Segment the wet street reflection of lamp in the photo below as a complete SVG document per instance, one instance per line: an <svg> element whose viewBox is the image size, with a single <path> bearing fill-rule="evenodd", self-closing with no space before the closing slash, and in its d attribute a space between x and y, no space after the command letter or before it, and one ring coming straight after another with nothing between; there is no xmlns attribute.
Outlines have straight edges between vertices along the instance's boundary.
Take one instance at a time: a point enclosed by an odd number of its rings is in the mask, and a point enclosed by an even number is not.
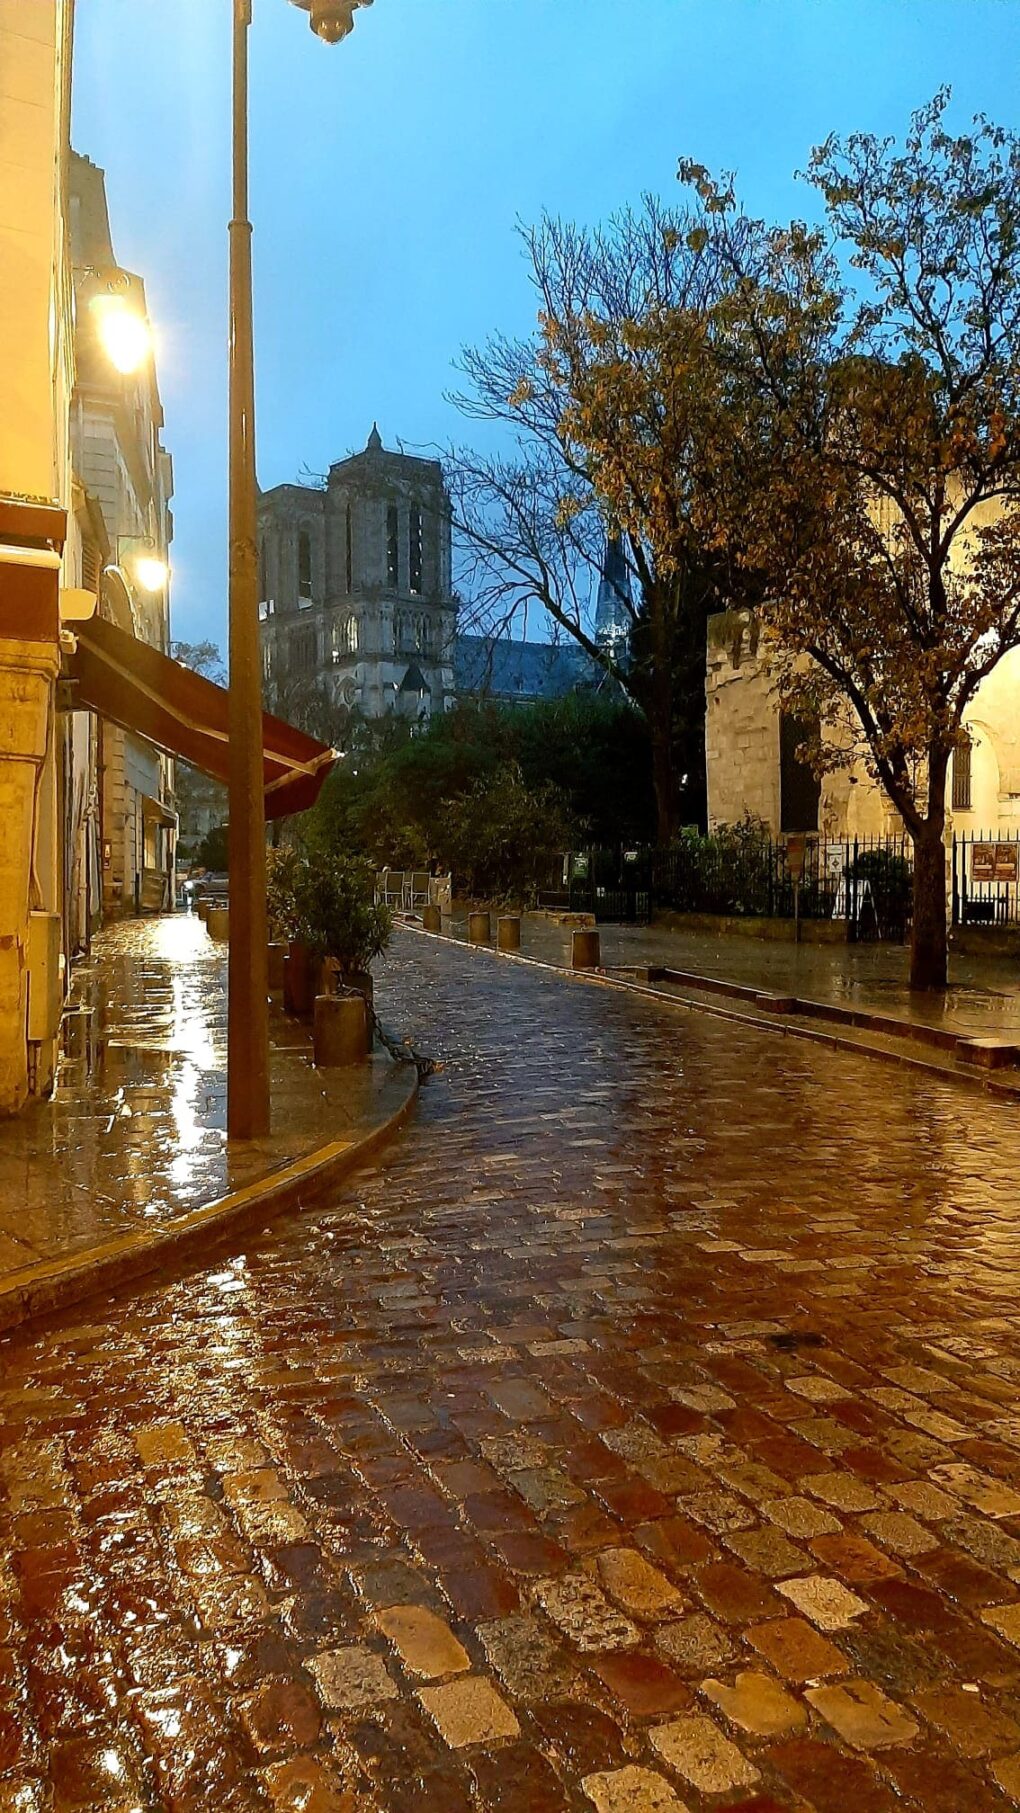
<svg viewBox="0 0 1020 1813"><path fill-rule="evenodd" d="M230 898L227 1129L231 1138L256 1138L269 1132L270 1112L265 822L264 815L261 658L258 619L258 589L251 230L248 195L248 45L251 22L251 0L233 0L233 206L230 232L230 382L229 721L230 761L228 854ZM351 33L357 8L367 0L292 0L310 14L311 28L327 42L338 42Z"/></svg>

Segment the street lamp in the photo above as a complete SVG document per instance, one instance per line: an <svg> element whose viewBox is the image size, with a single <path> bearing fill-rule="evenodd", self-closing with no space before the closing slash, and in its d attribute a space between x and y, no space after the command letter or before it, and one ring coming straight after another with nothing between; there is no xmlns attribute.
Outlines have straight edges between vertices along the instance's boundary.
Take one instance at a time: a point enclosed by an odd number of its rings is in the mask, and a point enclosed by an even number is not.
<svg viewBox="0 0 1020 1813"><path fill-rule="evenodd" d="M117 564L121 564L121 546L126 543L133 551L129 554L131 575L145 593L154 595L163 591L169 579L169 564L159 555L154 537L117 534Z"/></svg>
<svg viewBox="0 0 1020 1813"><path fill-rule="evenodd" d="M228 951L228 1040L227 1129L229 1138L258 1138L270 1131L270 1105L266 880L262 713L262 670L259 640L252 269L252 235L248 195L248 47L253 0L233 0L233 205L230 225L229 438L229 854L230 932ZM339 42L351 33L356 9L372 0L292 0L310 14L311 28L327 42Z"/></svg>
<svg viewBox="0 0 1020 1813"><path fill-rule="evenodd" d="M119 374L127 376L138 372L151 355L153 342L151 327L144 310L139 280L118 267L84 265L74 268L75 281L83 283L93 290L87 302L98 340L108 361Z"/></svg>
<svg viewBox="0 0 1020 1813"><path fill-rule="evenodd" d="M294 4L309 12L311 29L324 41L330 43L340 42L350 34L354 27L354 15L359 6L372 4L374 0L291 0Z"/></svg>

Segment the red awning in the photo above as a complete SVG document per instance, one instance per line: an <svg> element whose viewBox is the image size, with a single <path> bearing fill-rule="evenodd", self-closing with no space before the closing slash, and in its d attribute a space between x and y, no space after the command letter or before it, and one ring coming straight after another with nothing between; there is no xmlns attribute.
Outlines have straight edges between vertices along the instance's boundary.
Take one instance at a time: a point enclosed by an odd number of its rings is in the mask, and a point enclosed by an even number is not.
<svg viewBox="0 0 1020 1813"><path fill-rule="evenodd" d="M76 705L91 710L226 784L229 778L228 691L174 661L106 619L97 617L74 626L78 649L68 660L69 677L75 683ZM337 759L334 751L281 720L263 712L265 817L276 818L307 809L315 802L326 777Z"/></svg>

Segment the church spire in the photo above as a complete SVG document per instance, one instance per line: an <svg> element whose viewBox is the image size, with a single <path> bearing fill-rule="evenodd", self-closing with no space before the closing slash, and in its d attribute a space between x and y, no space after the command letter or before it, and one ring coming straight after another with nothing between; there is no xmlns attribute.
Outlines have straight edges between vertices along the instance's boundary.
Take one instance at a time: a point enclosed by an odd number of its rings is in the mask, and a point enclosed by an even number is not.
<svg viewBox="0 0 1020 1813"><path fill-rule="evenodd" d="M370 451L374 452L383 450L383 444L381 436L379 432L377 423L373 421L373 426L366 445L366 451Z"/></svg>
<svg viewBox="0 0 1020 1813"><path fill-rule="evenodd" d="M632 627L631 592L630 576L621 536L614 532L608 536L596 604L595 621L595 641L616 660L626 657Z"/></svg>

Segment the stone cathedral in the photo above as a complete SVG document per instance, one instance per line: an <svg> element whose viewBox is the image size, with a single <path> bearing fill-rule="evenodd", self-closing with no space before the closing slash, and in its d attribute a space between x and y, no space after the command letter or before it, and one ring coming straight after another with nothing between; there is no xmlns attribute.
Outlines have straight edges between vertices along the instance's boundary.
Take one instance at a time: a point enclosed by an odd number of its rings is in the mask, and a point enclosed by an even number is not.
<svg viewBox="0 0 1020 1813"><path fill-rule="evenodd" d="M375 426L363 451L331 466L325 487L281 484L259 495L260 617L264 669L270 697L282 710L289 690L304 680L330 687L337 703L358 709L371 720L395 714L418 721L445 710L454 693L455 600L452 593L450 508L439 462L387 451Z"/></svg>

